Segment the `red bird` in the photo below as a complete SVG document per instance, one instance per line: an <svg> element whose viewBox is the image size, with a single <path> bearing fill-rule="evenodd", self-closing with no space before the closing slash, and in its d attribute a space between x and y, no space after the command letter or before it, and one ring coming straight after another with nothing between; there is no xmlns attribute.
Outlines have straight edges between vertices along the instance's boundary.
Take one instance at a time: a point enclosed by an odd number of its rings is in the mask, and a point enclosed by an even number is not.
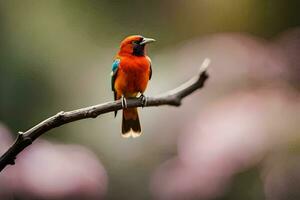
<svg viewBox="0 0 300 200"><path fill-rule="evenodd" d="M121 43L120 49L113 62L112 67L112 79L111 77L112 90L114 93L114 99L117 100L122 98L123 111L122 128L122 136L126 138L131 137L137 137L141 135L141 128L137 108L127 108L126 102L126 98L137 97L138 93L144 102L146 99L143 94L152 75L151 62L150 58L146 55L145 48L146 44L156 41L154 39L148 38L139 35L127 36ZM115 117L117 113L115 110Z"/></svg>

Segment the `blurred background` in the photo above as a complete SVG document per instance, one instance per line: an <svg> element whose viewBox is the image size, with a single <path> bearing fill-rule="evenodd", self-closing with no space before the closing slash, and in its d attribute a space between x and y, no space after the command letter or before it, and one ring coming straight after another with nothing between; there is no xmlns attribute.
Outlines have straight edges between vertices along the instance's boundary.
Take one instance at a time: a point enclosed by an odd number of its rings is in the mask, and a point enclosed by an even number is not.
<svg viewBox="0 0 300 200"><path fill-rule="evenodd" d="M34 0L9 0L0 2L0 154L4 152L13 141L16 131L25 131L42 120L62 110L67 111L112 100L113 96L110 86L111 63L122 39L128 35L139 34L158 40L147 48L152 61L153 75L145 95L155 95L176 87L196 73L205 56L212 60L209 71L210 77L204 89L187 97L180 108L164 107L139 109L143 132L143 137L126 140L120 137L121 117L114 118L112 112L93 119L78 121L50 131L19 155L14 166L7 167L0 175L0 199L122 199L192 200L196 199L229 200L246 199L295 200L300 199L300 56L300 0L262 0L206 0L190 1L172 0L134 1Z"/></svg>

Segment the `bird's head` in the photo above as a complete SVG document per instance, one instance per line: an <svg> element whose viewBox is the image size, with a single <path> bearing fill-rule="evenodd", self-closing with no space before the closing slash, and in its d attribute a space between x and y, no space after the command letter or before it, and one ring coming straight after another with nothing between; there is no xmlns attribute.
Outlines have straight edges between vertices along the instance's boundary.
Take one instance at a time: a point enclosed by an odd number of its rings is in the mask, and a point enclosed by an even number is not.
<svg viewBox="0 0 300 200"><path fill-rule="evenodd" d="M145 54L145 48L146 44L156 41L154 39L150 38L146 38L140 35L133 35L127 37L121 42L120 51L119 53L122 54L130 54L136 56L144 56Z"/></svg>

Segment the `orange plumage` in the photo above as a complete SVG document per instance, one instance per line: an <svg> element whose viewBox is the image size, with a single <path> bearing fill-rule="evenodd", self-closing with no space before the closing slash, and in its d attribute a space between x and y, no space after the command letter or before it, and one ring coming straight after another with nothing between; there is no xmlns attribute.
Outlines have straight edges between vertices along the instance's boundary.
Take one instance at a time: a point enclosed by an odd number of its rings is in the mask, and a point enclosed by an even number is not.
<svg viewBox="0 0 300 200"><path fill-rule="evenodd" d="M121 43L120 50L117 55L113 63L112 70L112 89L114 93L115 100L119 99L122 97L126 98L137 97L138 93L143 94L152 75L151 62L150 58L145 54L145 45L156 40L137 35L126 37ZM138 115L137 108L123 108L122 132L122 136L127 137L133 136L134 137L140 136L141 132L141 129Z"/></svg>

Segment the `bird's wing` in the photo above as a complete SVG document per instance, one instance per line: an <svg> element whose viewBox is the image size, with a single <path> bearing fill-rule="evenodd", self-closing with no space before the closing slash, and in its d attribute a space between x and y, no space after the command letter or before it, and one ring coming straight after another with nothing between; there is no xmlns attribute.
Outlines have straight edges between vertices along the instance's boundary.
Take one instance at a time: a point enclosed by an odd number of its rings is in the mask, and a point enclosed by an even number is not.
<svg viewBox="0 0 300 200"><path fill-rule="evenodd" d="M150 69L149 76L149 80L151 80L152 76L152 67L150 62Z"/></svg>
<svg viewBox="0 0 300 200"><path fill-rule="evenodd" d="M117 75L118 70L120 62L120 58L119 60L118 58L114 60L112 64L111 80L111 88L114 94L114 100L118 99L117 98L117 93L114 87L115 82ZM114 114L115 118L117 114L117 111L115 111Z"/></svg>
<svg viewBox="0 0 300 200"><path fill-rule="evenodd" d="M112 64L111 80L111 88L114 93L114 100L116 100L116 92L114 86L115 81L116 79L119 66L120 62L120 59L115 59Z"/></svg>
<svg viewBox="0 0 300 200"><path fill-rule="evenodd" d="M152 66L151 59L147 56L146 58L148 59L150 66L149 79L150 80L151 80L152 74Z"/></svg>

